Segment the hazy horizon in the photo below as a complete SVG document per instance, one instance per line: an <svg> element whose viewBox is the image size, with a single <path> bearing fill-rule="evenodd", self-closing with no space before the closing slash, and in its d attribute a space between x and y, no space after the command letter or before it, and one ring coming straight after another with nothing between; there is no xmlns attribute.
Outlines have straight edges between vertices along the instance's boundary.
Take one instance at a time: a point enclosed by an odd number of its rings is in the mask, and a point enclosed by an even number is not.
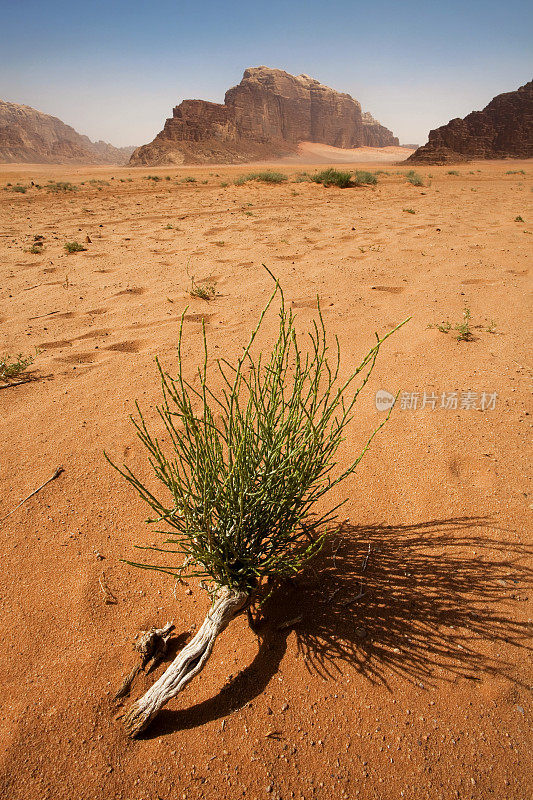
<svg viewBox="0 0 533 800"><path fill-rule="evenodd" d="M0 100L25 104L57 117L93 140L101 139L117 146L139 145L154 139L175 105L190 97L223 103L225 91L239 82L246 67L265 65L295 74L306 73L337 90L349 93L404 143L426 143L429 130L484 106L497 94L514 90L531 79L531 51L528 32L533 15L529 3L513 0L504 5L496 2L450 2L445 10L417 2L375 2L370 9L363 2L331 2L327 7L317 1L284 3L274 0L266 7L228 0L224 6L211 0L196 5L168 0L105 3L97 0L90 5L59 0L44 3L33 0L15 4L0 0L3 22L0 34Z"/></svg>

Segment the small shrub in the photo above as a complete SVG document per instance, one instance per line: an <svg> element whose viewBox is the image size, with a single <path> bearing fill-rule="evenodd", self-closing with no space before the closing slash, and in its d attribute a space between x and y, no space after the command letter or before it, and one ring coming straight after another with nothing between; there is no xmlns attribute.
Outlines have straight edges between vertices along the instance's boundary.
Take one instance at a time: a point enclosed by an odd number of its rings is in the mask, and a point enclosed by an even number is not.
<svg viewBox="0 0 533 800"><path fill-rule="evenodd" d="M450 170L449 172L448 170L446 174L455 176L459 176L460 174L458 171L454 170Z"/></svg>
<svg viewBox="0 0 533 800"><path fill-rule="evenodd" d="M376 185L378 181L376 175L370 172L362 170L356 170L355 175L355 186L366 185Z"/></svg>
<svg viewBox="0 0 533 800"><path fill-rule="evenodd" d="M13 186L11 190L12 191L18 193L26 193L28 188L22 185L18 184L14 186Z"/></svg>
<svg viewBox="0 0 533 800"><path fill-rule="evenodd" d="M149 175L145 177L147 178L145 179L150 180L157 182L161 180L161 177L160 177L156 175Z"/></svg>
<svg viewBox="0 0 533 800"><path fill-rule="evenodd" d="M469 341L474 338L470 323L471 323L471 313L469 308L465 307L463 314L463 321L454 325L453 327L456 332L457 330L457 341ZM452 329L452 324L447 320L444 322L435 326L431 324L426 327L431 328L436 327L440 332L447 333ZM483 326L475 326L479 328Z"/></svg>
<svg viewBox="0 0 533 800"><path fill-rule="evenodd" d="M424 184L423 177L414 170L410 170L410 171L406 173L405 177L409 183L415 186L423 186Z"/></svg>
<svg viewBox="0 0 533 800"><path fill-rule="evenodd" d="M304 172L297 173L294 178L294 182L297 183L305 182L309 182L311 179L308 173L304 171Z"/></svg>
<svg viewBox="0 0 533 800"><path fill-rule="evenodd" d="M25 357L21 354L15 357L5 356L0 356L0 380L7 382L18 377L34 362L34 358L31 356Z"/></svg>
<svg viewBox="0 0 533 800"><path fill-rule="evenodd" d="M495 320L491 319L489 323L486 328L487 333L495 333L496 331L496 324L497 324Z"/></svg>
<svg viewBox="0 0 533 800"><path fill-rule="evenodd" d="M187 176L183 178L181 182L186 183L196 183L196 178L192 176Z"/></svg>
<svg viewBox="0 0 533 800"><path fill-rule="evenodd" d="M279 184L288 180L288 176L282 173L270 170L263 171L257 172L241 176L234 181L235 185L242 185L249 181L258 181L266 183Z"/></svg>
<svg viewBox="0 0 533 800"><path fill-rule="evenodd" d="M510 170L505 173L507 175L521 174L524 175L526 174L524 170Z"/></svg>
<svg viewBox="0 0 533 800"><path fill-rule="evenodd" d="M178 338L177 378L170 377L158 363L164 397L157 410L168 435L166 446L150 429L137 403L138 416L132 419L156 479L166 490L161 496L150 482L146 487L130 468L114 466L150 507L153 522L164 529L165 541L145 548L156 556L144 562L127 562L133 566L165 573L180 581L183 573L205 580L204 588L210 592L218 614L211 610L205 624L159 680L127 713L124 722L128 735L136 736L148 725L166 702L175 695L205 666L218 635L236 615L253 603L260 603L279 583L297 575L312 556L318 553L335 520L340 506L337 486L353 473L371 442L388 418L378 425L359 454L347 465L339 466L336 453L345 440L359 393L370 377L381 346L393 331L381 337L347 378L339 378L340 350L338 339L329 365L329 343L321 313L309 332L310 346L302 350L292 313L286 310L281 296L279 333L270 353L257 353L254 344L273 295L235 366L222 358L215 363L224 389L217 394L210 384L208 347L204 328L203 359L192 385L184 375L182 355L183 324ZM316 504L334 488L335 502L316 511ZM159 693L162 681L168 689Z"/></svg>
<svg viewBox="0 0 533 800"><path fill-rule="evenodd" d="M473 338L473 334L470 326L471 314L470 309L466 307L463 313L463 322L456 325L455 328L458 334L457 339L459 341L468 341Z"/></svg>
<svg viewBox="0 0 533 800"><path fill-rule="evenodd" d="M77 187L70 182L56 181L49 181L46 186L47 190L54 193L65 192L70 192L77 191L78 187ZM92 183L96 183L96 181L89 181Z"/></svg>
<svg viewBox="0 0 533 800"><path fill-rule="evenodd" d="M229 183L227 182L221 182L220 186L222 187L220 188L224 188L228 187Z"/></svg>
<svg viewBox="0 0 533 800"><path fill-rule="evenodd" d="M518 215L519 216L516 216L514 221L523 223L524 222L524 218L523 220L522 216Z"/></svg>
<svg viewBox="0 0 533 800"><path fill-rule="evenodd" d="M191 279L191 288L188 293L193 297L197 297L204 300L209 301L214 298L216 293L215 286L211 284L205 284L199 285L195 284L194 278Z"/></svg>
<svg viewBox="0 0 533 800"><path fill-rule="evenodd" d="M326 187L335 186L339 188L347 188L353 185L352 180L352 173L348 171L339 171L333 168L329 168L310 176L310 180L316 183L320 183Z"/></svg>
<svg viewBox="0 0 533 800"><path fill-rule="evenodd" d="M43 251L43 244L39 242L32 244L26 251L27 252L34 254L41 254Z"/></svg>
<svg viewBox="0 0 533 800"><path fill-rule="evenodd" d="M416 213L414 209L410 208L402 208L403 212L411 214L415 214Z"/></svg>
<svg viewBox="0 0 533 800"><path fill-rule="evenodd" d="M78 252L85 251L87 248L83 246L83 245L76 241L66 242L64 246L65 251L70 254Z"/></svg>

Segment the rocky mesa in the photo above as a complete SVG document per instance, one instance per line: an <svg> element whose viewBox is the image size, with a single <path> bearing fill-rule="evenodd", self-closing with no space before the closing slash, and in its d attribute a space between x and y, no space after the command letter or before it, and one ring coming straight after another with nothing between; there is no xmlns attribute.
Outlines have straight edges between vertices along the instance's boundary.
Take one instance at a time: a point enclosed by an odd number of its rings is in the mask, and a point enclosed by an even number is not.
<svg viewBox="0 0 533 800"><path fill-rule="evenodd" d="M94 142L57 118L27 106L0 100L0 162L9 163L44 163L59 164L68 163L91 164L125 164L133 151L134 147L117 148L103 141Z"/></svg>
<svg viewBox="0 0 533 800"><path fill-rule="evenodd" d="M359 102L347 94L338 92L305 75L294 76L281 70L262 66L246 70L240 83L226 92L224 103L219 104L201 100L185 100L173 109L173 116L167 120L163 129L152 142L138 148L131 157L130 165L153 165L207 163L234 163L285 156L296 151L300 141L308 141L342 148L398 146L398 139L368 113L363 113Z"/></svg>
<svg viewBox="0 0 533 800"><path fill-rule="evenodd" d="M508 157L521 158L533 157L533 80L515 91L501 94L493 98L483 110L470 113L463 119L457 118L430 132L428 142L414 153L406 160L417 163L435 164L456 163L473 159L496 159Z"/></svg>

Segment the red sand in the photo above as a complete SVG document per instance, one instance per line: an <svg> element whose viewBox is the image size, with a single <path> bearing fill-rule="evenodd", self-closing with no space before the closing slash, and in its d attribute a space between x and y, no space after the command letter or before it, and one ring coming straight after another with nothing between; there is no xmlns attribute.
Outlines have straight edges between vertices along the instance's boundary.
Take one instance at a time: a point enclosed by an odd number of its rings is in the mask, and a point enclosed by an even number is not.
<svg viewBox="0 0 533 800"><path fill-rule="evenodd" d="M444 168L420 169L429 186L414 188L399 174L381 175L376 188L338 190L309 183L222 185L247 171L242 166L177 170L2 167L0 183L105 180L65 194L1 192L0 353L38 352L29 383L0 390L2 517L61 465L66 471L2 523L1 789L8 800L136 800L302 798L522 800L531 795L531 707L527 633L531 615L527 546L533 500L525 471L532 412L527 388L526 335L530 327L528 257L531 250L531 161L465 164L454 177ZM374 392L477 392L498 392L494 410L396 409L354 474L342 487L344 524L316 568L270 602L261 642L239 617L222 636L206 669L165 711L141 741L126 740L111 697L135 659L130 644L137 630L174 619L180 644L209 608L207 595L191 580L192 595L163 576L130 568L118 559L135 557L134 544L154 541L144 522L148 510L104 460L103 450L151 480L144 453L128 419L137 398L150 421L160 398L154 355L173 371L180 313L188 303L184 357L191 375L201 356L201 318L205 318L211 353L236 358L272 288L262 261L277 273L303 330L311 323L315 296L319 294L328 330L339 335L346 373L372 345L374 329L383 332L411 314L413 320L385 344L340 457L347 464L383 416L374 407ZM443 321L460 322L465 304L471 309L475 340L464 343L434 327ZM218 297L210 303L187 296L191 276L215 282ZM87 252L66 256L62 245L88 236ZM37 233L46 236L42 256L26 252ZM267 343L275 332L275 315L266 320L262 341ZM277 626L300 615L301 623L281 632ZM136 683L134 697L154 680L151 675ZM144 179L147 173L173 177L158 183ZM351 604L362 581L366 594ZM180 183L183 175L195 175L197 183ZM510 169L524 169L528 176L504 174ZM104 585L118 601L108 605Z"/></svg>

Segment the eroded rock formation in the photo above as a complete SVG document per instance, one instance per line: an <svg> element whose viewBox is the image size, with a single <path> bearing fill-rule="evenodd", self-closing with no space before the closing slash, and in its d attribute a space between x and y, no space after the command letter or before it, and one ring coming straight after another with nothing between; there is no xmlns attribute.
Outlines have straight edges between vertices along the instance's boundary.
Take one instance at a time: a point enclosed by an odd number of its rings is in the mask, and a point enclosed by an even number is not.
<svg viewBox="0 0 533 800"><path fill-rule="evenodd" d="M15 163L69 163L92 164L122 164L126 163L134 148L117 148L103 141L93 142L86 136L80 134L57 118L38 111L28 106L0 101L0 162Z"/></svg>
<svg viewBox="0 0 533 800"><path fill-rule="evenodd" d="M281 70L258 67L245 70L241 83L226 92L224 105L200 100L186 100L174 108L172 117L166 121L164 128L152 142L137 149L129 162L135 165L156 165L190 163L234 163L258 159L279 157L296 151L299 141L309 141L344 148L397 145L399 140L368 113L362 113L360 104L349 95L338 92L305 75L293 76Z"/></svg>
<svg viewBox="0 0 533 800"><path fill-rule="evenodd" d="M409 157L408 161L427 164L456 163L472 159L493 159L509 157L528 158L533 156L533 80L515 91L498 95L481 111L475 111L469 114L463 119L457 118L430 132L428 142Z"/></svg>

